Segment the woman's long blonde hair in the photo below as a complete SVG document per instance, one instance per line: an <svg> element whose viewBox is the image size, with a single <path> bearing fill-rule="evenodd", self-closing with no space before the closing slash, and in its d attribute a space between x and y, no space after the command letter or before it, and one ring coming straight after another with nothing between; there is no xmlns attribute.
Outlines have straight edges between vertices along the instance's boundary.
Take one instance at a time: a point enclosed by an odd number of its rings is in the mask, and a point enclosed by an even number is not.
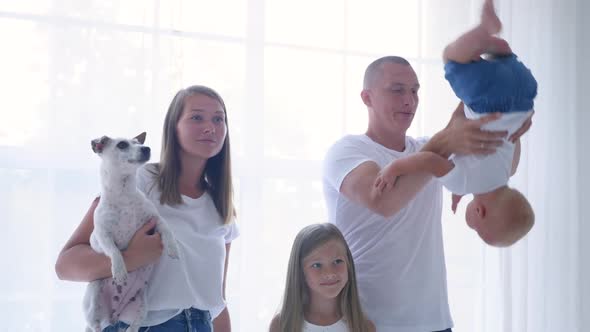
<svg viewBox="0 0 590 332"><path fill-rule="evenodd" d="M358 294L354 264L350 250L341 232L333 224L323 223L308 226L301 230L296 237L292 247L289 264L282 306L278 316L281 332L302 332L305 308L309 305L310 297L303 270L303 260L314 250L329 241L334 239L339 241L345 246L348 271L348 281L339 295L340 310L350 331L359 332L369 332L368 322L362 310Z"/></svg>
<svg viewBox="0 0 590 332"><path fill-rule="evenodd" d="M235 216L235 209L233 199L233 188L231 170L230 145L230 139L227 113L224 101L216 91L206 86L194 85L177 92L169 107L164 121L160 161L156 168L157 185L161 193L160 204L177 205L182 203L178 181L178 177L181 172L180 149L177 133L177 124L183 112L186 98L190 96L199 94L212 98L220 103L225 114L225 124L227 128L227 133L222 148L218 154L208 159L199 184L203 188L210 194L217 210L225 224L231 223Z"/></svg>

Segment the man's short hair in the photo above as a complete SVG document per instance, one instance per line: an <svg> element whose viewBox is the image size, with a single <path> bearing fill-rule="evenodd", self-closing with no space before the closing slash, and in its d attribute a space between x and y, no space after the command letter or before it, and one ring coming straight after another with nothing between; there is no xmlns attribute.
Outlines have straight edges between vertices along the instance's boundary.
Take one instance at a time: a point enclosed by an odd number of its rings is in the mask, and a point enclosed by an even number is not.
<svg viewBox="0 0 590 332"><path fill-rule="evenodd" d="M410 64L405 58L398 56L384 56L374 61L366 68L364 78L363 85L363 89L368 89L371 85L377 76L381 72L381 68L382 64L387 63L394 63L399 64L406 65L410 66Z"/></svg>

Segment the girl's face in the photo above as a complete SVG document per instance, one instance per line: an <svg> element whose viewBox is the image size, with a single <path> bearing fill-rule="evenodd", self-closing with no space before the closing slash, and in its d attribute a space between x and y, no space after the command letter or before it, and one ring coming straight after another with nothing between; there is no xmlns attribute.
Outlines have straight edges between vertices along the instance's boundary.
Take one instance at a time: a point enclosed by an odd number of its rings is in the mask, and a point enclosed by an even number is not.
<svg viewBox="0 0 590 332"><path fill-rule="evenodd" d="M199 94L195 94L185 98L185 105L181 116L177 124L177 135L181 153L183 155L206 160L218 154L223 146L227 131L225 120L225 113L221 104L216 100L205 95Z"/></svg>
<svg viewBox="0 0 590 332"><path fill-rule="evenodd" d="M348 281L348 265L345 246L339 241L334 239L325 243L314 250L302 260L303 270L306 282L310 291L312 299L317 296L327 299L336 299Z"/></svg>

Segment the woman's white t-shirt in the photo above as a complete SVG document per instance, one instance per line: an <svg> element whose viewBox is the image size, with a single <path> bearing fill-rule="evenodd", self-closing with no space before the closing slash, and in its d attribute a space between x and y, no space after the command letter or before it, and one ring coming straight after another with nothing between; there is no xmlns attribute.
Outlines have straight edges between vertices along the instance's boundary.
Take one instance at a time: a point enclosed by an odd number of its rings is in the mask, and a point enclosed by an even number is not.
<svg viewBox="0 0 590 332"><path fill-rule="evenodd" d="M160 194L151 171L155 171L155 165L149 164L139 169L137 175L137 186L155 205L161 217L165 219L176 239L179 249L179 259L173 259L164 254L155 266L147 291L148 315L142 326L151 326L160 324L170 319L185 309L192 307L202 310L208 310L213 318L217 316L224 309L225 305L223 298L223 282L226 250L225 246L238 236L239 232L235 222L228 225L224 225L211 197L206 193L195 199L182 195L183 204L175 206L161 205L159 201Z"/></svg>

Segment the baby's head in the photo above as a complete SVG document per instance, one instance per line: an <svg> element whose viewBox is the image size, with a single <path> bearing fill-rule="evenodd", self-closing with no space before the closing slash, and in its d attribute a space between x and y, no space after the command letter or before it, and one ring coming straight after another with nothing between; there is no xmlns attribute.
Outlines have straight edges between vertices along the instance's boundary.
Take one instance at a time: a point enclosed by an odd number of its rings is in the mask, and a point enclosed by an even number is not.
<svg viewBox="0 0 590 332"><path fill-rule="evenodd" d="M530 230L534 224L534 213L528 201L521 193L514 189L506 187L500 187L493 192L480 195L475 195L473 200L468 204L466 212L466 220L468 225L477 232L482 240L491 246L502 247L506 247L512 245L526 235Z"/></svg>

